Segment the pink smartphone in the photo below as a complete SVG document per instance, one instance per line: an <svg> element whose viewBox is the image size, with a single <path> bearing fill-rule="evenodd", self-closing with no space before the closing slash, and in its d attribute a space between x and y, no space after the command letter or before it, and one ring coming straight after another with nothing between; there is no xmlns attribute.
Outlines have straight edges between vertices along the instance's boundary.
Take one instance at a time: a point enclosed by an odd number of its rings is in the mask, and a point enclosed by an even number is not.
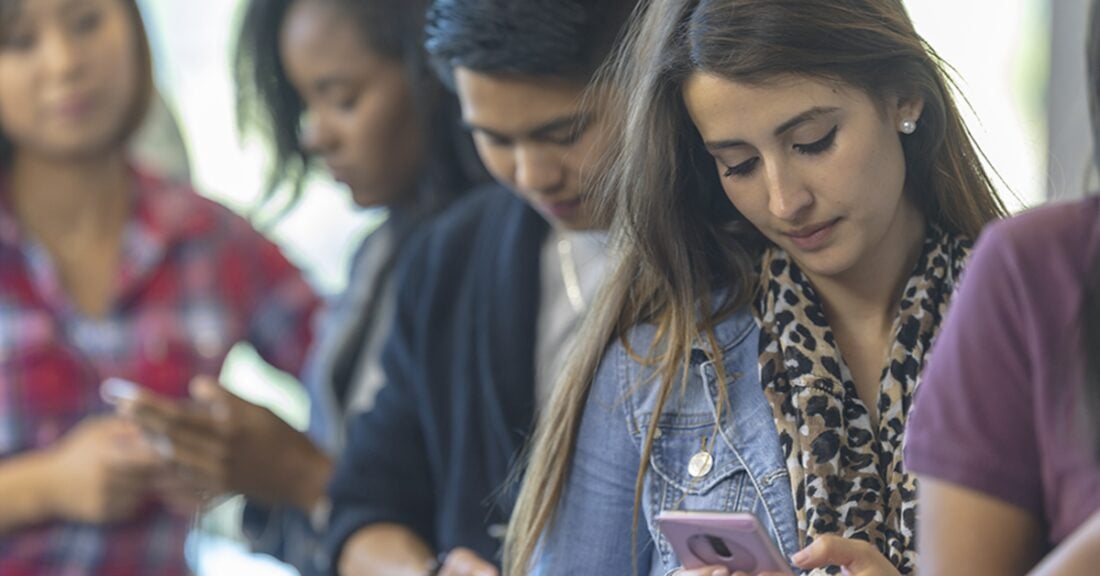
<svg viewBox="0 0 1100 576"><path fill-rule="evenodd" d="M664 511L658 514L656 520L661 531L668 540L684 568L691 569L712 565L723 566L733 571L743 571L752 574L763 572L775 572L791 574L790 567L755 516L749 513L727 512Z"/></svg>

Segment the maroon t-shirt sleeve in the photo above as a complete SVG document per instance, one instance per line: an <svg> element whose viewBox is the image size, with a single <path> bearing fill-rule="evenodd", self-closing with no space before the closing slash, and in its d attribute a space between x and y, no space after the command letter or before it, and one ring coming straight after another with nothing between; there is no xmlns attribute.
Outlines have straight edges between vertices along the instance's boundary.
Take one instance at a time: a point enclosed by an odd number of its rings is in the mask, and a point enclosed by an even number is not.
<svg viewBox="0 0 1100 576"><path fill-rule="evenodd" d="M926 369L910 415L905 454L907 468L917 474L976 490L1038 515L1042 511L1040 465L1036 440L1033 389L1034 376L1028 349L1034 333L1027 287L1008 227L996 223L986 230L972 255Z"/></svg>

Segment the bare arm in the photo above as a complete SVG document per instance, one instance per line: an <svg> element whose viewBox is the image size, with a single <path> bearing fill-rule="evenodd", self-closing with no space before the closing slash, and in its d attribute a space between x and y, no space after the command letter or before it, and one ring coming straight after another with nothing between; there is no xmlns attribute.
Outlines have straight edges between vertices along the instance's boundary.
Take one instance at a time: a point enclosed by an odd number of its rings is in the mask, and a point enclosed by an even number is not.
<svg viewBox="0 0 1100 576"><path fill-rule="evenodd" d="M50 448L44 449L5 459L0 464L0 500L0 534L13 532L27 526L56 519L66 519L80 522L105 523L126 519L146 498L151 478L161 466L159 458L146 443L137 429L129 423L113 418L94 417L85 420Z"/></svg>
<svg viewBox="0 0 1100 576"><path fill-rule="evenodd" d="M1029 576L1067 576L1092 573L1100 566L1100 511L1092 515L1088 522L1080 527L1051 553L1043 561Z"/></svg>
<svg viewBox="0 0 1100 576"><path fill-rule="evenodd" d="M1041 559L1043 536L1039 520L1025 510L979 492L926 477L920 477L918 539L920 546L920 573L946 576L955 575L978 576L1008 576L1025 574Z"/></svg>
<svg viewBox="0 0 1100 576"><path fill-rule="evenodd" d="M22 527L42 522L50 519L52 515L49 502L50 460L48 453L39 451L5 459L0 464L0 493L13 496L0 499L0 535L12 533Z"/></svg>

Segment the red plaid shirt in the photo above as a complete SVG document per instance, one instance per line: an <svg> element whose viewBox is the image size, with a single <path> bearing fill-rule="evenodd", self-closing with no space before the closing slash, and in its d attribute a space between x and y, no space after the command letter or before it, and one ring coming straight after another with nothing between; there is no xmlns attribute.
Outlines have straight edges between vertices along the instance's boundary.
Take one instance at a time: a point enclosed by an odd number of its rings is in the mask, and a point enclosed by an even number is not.
<svg viewBox="0 0 1100 576"><path fill-rule="evenodd" d="M51 445L84 417L109 411L98 397L99 382L110 376L124 377L169 396L184 397L193 375L217 375L230 348L239 341L249 341L267 362L293 374L299 373L311 336L311 317L318 303L312 291L278 249L237 215L185 187L172 187L150 176L135 172L136 192L133 217L125 230L113 308L104 319L91 319L78 312L66 295L44 248L23 234L7 205L0 205L0 458ZM114 576L187 574L183 546L191 521L152 502L130 521L108 527L66 522L49 523L0 538L0 576L101 574Z"/></svg>

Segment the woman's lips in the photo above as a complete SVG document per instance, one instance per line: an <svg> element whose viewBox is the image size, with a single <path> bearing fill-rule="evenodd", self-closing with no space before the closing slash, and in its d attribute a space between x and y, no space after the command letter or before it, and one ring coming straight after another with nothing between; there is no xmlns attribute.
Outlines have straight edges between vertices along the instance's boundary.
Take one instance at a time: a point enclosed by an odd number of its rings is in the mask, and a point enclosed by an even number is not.
<svg viewBox="0 0 1100 576"><path fill-rule="evenodd" d="M77 96L63 99L54 106L55 112L62 118L68 120L79 120L89 115L92 110L95 101L93 97L89 96Z"/></svg>
<svg viewBox="0 0 1100 576"><path fill-rule="evenodd" d="M826 222L801 228L797 230L783 233L800 251L809 252L819 250L825 246L830 239L832 233L840 219L837 218Z"/></svg>

